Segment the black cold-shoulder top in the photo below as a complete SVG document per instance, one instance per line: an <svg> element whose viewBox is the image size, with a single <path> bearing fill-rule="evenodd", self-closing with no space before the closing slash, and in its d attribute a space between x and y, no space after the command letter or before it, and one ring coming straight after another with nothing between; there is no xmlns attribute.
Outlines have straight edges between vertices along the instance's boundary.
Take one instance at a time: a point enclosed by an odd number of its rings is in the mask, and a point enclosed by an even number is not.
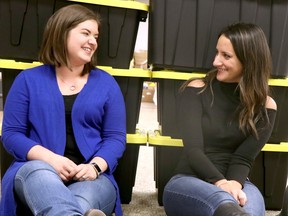
<svg viewBox="0 0 288 216"><path fill-rule="evenodd" d="M269 121L266 118L261 120L256 124L259 135L259 139L250 134L245 135L239 128L239 124L237 116L237 109L240 103L239 92L237 88L238 83L225 83L214 80L212 84L214 94L213 98L209 86L202 94L198 93L204 88L187 87L180 95L177 101L178 106L177 111L178 127L180 136L183 140L184 148L183 154L175 170L175 174L187 174L192 175L212 183L224 178L237 181L243 185L248 175L254 161L256 157L270 137L273 127L276 115L276 110L271 109L267 109Z"/></svg>

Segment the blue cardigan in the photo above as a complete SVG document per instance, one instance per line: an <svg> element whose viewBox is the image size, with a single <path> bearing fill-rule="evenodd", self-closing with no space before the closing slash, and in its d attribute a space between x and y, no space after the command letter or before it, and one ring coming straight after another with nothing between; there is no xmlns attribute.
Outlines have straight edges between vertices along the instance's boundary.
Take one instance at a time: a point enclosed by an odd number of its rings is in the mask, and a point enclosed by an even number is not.
<svg viewBox="0 0 288 216"><path fill-rule="evenodd" d="M13 192L14 177L18 169L27 161L26 156L29 150L34 146L39 144L47 148L60 155L64 154L66 139L65 114L64 103L63 97L57 84L56 76L54 67L49 65L43 65L22 71L16 78L9 92L5 102L2 132L2 139L4 147L7 151L14 156L15 160L5 174L2 180L2 198L0 206L0 216L11 216L16 215L16 204ZM122 214L121 204L120 200L118 187L112 174L115 170L119 159L122 155L125 149L126 141L126 114L123 96L117 83L113 77L104 71L97 69L93 69L90 73L86 84L77 97L72 108L72 121L76 142L79 144L79 148L87 163L94 157L97 156L104 158L108 165L108 170L104 173L111 181L117 190L118 196L116 203L115 212L117 216Z"/></svg>

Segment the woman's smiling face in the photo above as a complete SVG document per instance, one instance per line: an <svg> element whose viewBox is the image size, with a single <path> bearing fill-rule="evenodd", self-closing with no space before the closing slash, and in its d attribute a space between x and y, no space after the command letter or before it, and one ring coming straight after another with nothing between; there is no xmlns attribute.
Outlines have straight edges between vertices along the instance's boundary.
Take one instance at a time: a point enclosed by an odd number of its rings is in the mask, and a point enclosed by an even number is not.
<svg viewBox="0 0 288 216"><path fill-rule="evenodd" d="M224 82L235 83L235 82L239 82L242 76L243 71L243 67L242 64L237 57L235 53L231 42L228 38L223 35L221 35L218 40L216 48L217 52L212 65L218 69L217 76L217 80Z"/></svg>
<svg viewBox="0 0 288 216"><path fill-rule="evenodd" d="M72 66L85 64L91 61L91 59L98 46L97 40L99 32L98 31L98 25L96 21L94 20L88 20L79 24L73 29L69 32L67 40L68 56L70 63Z"/></svg>

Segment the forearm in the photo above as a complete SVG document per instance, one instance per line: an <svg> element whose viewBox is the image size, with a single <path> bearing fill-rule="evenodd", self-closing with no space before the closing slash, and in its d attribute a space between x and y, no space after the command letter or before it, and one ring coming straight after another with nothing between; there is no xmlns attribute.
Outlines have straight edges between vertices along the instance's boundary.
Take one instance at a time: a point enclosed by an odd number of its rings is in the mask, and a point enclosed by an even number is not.
<svg viewBox="0 0 288 216"><path fill-rule="evenodd" d="M50 163L50 161L54 158L56 154L50 150L40 145L34 145L29 151L27 155L27 160L40 160L45 162Z"/></svg>
<svg viewBox="0 0 288 216"><path fill-rule="evenodd" d="M258 139L252 135L249 136L242 142L234 153L233 157L230 162L230 164L225 175L227 179L232 180L236 180L243 185L257 156L261 151L264 145L266 144L270 137L272 132L275 119L276 115L276 110L268 110L268 114L270 123L263 120L258 122L257 126L259 138Z"/></svg>
<svg viewBox="0 0 288 216"><path fill-rule="evenodd" d="M189 166L197 176L205 181L212 183L218 180L224 179L225 178L223 175L216 167L202 150L194 148L195 149L190 149L187 151L188 155L188 158Z"/></svg>

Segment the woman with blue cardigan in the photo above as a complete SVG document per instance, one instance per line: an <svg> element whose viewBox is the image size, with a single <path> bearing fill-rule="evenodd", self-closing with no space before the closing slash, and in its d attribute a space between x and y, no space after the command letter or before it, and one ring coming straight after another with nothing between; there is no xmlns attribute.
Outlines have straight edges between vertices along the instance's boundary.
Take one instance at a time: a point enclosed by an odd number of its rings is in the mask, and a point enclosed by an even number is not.
<svg viewBox="0 0 288 216"><path fill-rule="evenodd" d="M21 216L25 210L35 215L84 215L88 216L105 215L111 215L114 211L117 216L122 215L121 205L118 188L113 175L119 159L125 150L126 138L126 117L123 96L117 83L111 75L95 67L98 32L99 23L99 16L87 8L79 5L70 5L60 9L49 19L45 29L39 57L43 65L22 71L15 80L9 92L5 103L2 134L2 139L4 147L15 159L3 177L2 184L1 216L11 216L19 214L19 210L21 206Z"/></svg>

